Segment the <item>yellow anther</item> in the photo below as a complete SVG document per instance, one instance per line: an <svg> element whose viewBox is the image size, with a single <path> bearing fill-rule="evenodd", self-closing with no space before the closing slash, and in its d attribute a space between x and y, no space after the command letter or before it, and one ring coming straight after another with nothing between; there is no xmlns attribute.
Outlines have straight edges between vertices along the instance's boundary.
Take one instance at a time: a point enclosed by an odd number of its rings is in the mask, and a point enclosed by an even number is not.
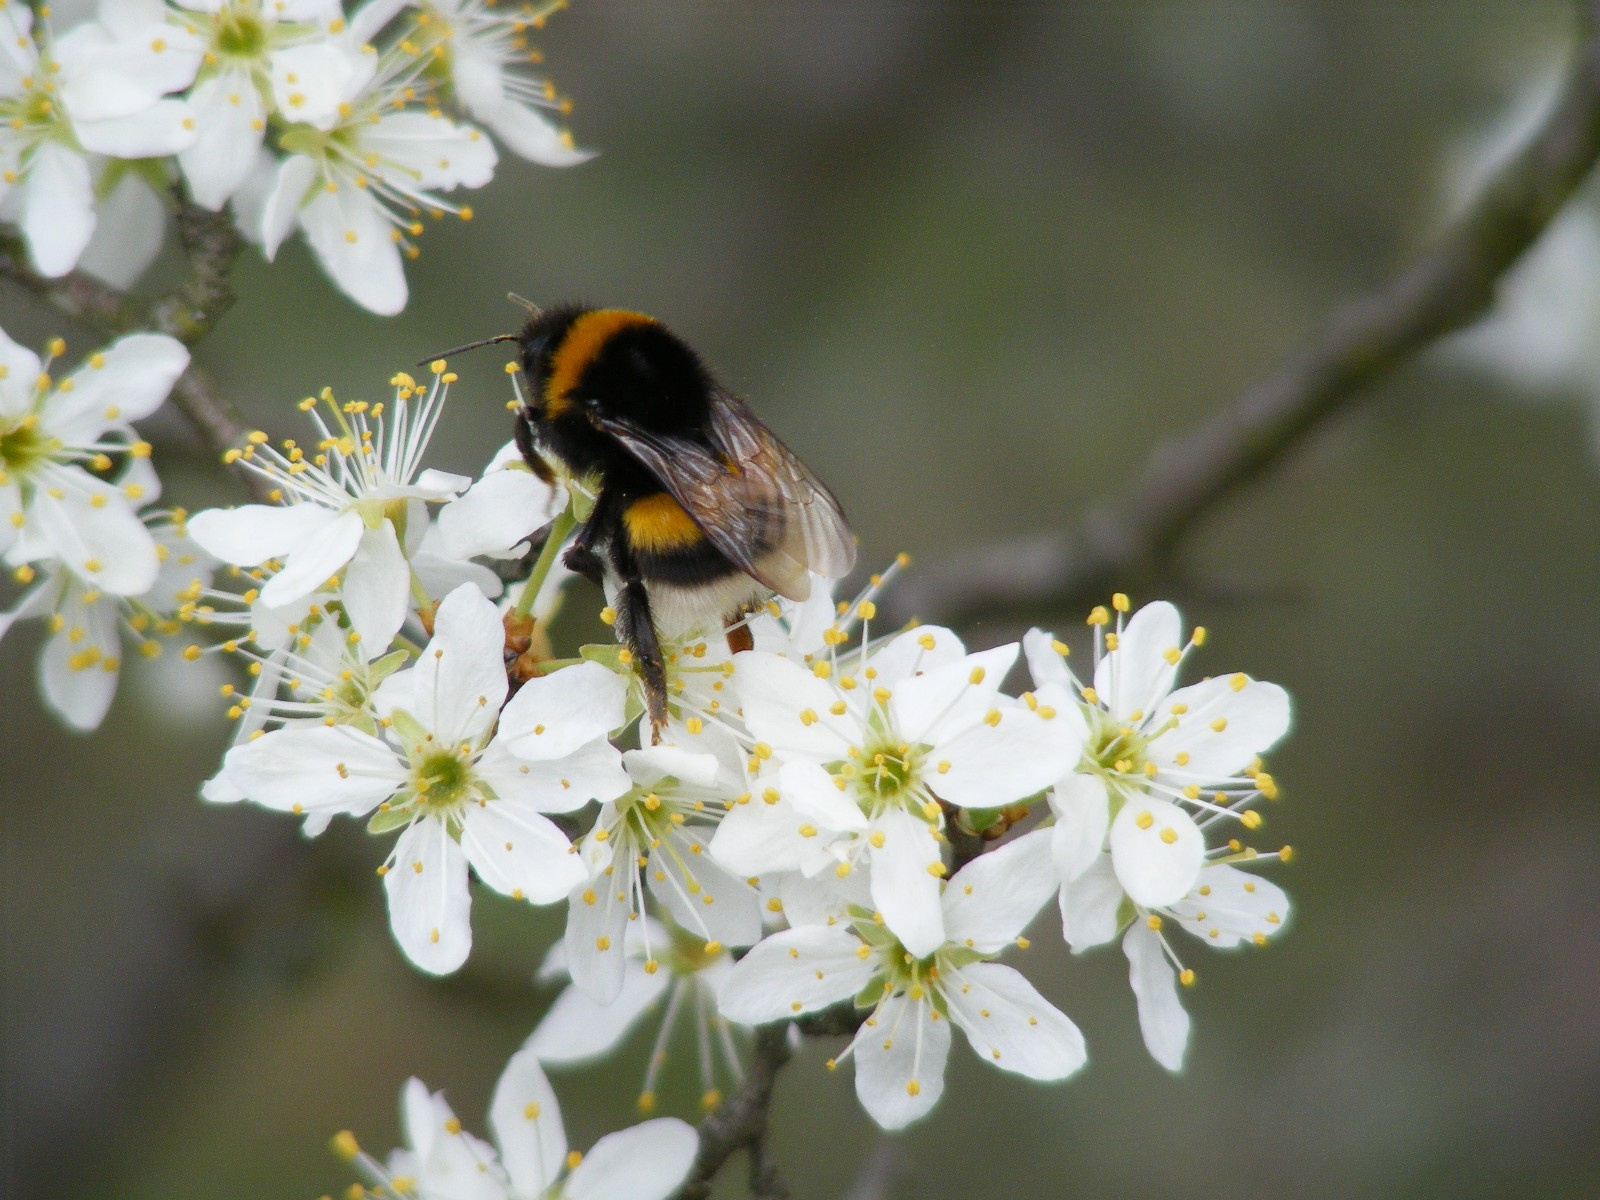
<svg viewBox="0 0 1600 1200"><path fill-rule="evenodd" d="M1186 968L1179 972L1179 981L1182 986L1187 987L1193 986L1196 981L1196 975L1193 969Z"/></svg>
<svg viewBox="0 0 1600 1200"><path fill-rule="evenodd" d="M1092 626L1103 626L1109 624L1111 618L1107 609L1103 606L1096 606L1090 613L1085 622Z"/></svg>
<svg viewBox="0 0 1600 1200"><path fill-rule="evenodd" d="M1135 822L1138 827L1142 830L1149 830L1153 825L1155 820L1153 814L1147 810L1139 814Z"/></svg>
<svg viewBox="0 0 1600 1200"><path fill-rule="evenodd" d="M1223 732L1227 728L1228 722L1226 717L1219 717L1210 723L1210 727L1214 732L1219 733Z"/></svg>
<svg viewBox="0 0 1600 1200"><path fill-rule="evenodd" d="M1246 686L1249 681L1248 676L1243 673L1237 673L1229 679L1229 686L1236 692L1240 691Z"/></svg>
<svg viewBox="0 0 1600 1200"><path fill-rule="evenodd" d="M1130 600L1126 593L1118 592L1113 594L1112 601L1112 605L1115 610L1121 613L1127 613L1130 609Z"/></svg>
<svg viewBox="0 0 1600 1200"><path fill-rule="evenodd" d="M1259 828L1263 821L1261 814L1257 811L1253 810L1245 810L1239 814L1239 821L1248 829L1253 830Z"/></svg>

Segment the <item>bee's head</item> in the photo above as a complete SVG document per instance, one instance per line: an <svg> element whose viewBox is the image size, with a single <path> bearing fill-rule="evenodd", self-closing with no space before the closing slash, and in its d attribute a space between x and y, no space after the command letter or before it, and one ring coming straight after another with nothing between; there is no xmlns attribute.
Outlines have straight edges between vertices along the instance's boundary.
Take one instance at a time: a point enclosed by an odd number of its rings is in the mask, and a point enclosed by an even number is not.
<svg viewBox="0 0 1600 1200"><path fill-rule="evenodd" d="M621 309L560 309L530 319L519 338L523 353L523 365L537 409L549 420L575 408L625 419L647 427L674 427L703 418L709 390L709 380L695 352L648 315Z"/></svg>

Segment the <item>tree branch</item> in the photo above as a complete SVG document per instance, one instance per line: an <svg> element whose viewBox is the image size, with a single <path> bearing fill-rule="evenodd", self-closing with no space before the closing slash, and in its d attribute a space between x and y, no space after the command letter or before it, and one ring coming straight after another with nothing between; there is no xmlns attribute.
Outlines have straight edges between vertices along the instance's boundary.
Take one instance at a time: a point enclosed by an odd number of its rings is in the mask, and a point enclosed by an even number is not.
<svg viewBox="0 0 1600 1200"><path fill-rule="evenodd" d="M1348 409L1368 386L1392 372L1442 336L1472 323L1490 310L1500 278L1538 238L1600 158L1600 1L1585 5L1585 31L1556 106L1519 152L1492 176L1467 208L1424 253L1380 288L1339 308L1319 336L1182 441L1157 447L1132 494L1094 508L1078 528L1064 533L1039 533L928 564L886 596L892 615L948 622L978 615L1081 602L1161 569L1198 518L1286 457L1313 428Z"/></svg>
<svg viewBox="0 0 1600 1200"><path fill-rule="evenodd" d="M0 276L9 277L41 301L49 303L75 321L106 335L148 330L168 334L191 348L211 331L235 301L228 277L243 243L229 216L177 199L176 225L188 268L178 286L154 299L135 298L78 270L57 278L42 277L27 264L25 252L16 238L0 243ZM230 448L242 447L250 430L235 407L219 395L204 371L192 365L171 391L172 405L182 414L207 450L220 457ZM256 499L265 499L265 487L254 475L240 475Z"/></svg>
<svg viewBox="0 0 1600 1200"><path fill-rule="evenodd" d="M766 1154L765 1140L777 1074L791 1057L787 1022L758 1028L747 1073L737 1090L719 1108L702 1120L698 1129L700 1148L687 1180L674 1195L674 1200L705 1200L710 1194L710 1182L733 1154L746 1148L750 1158L750 1183L752 1200L788 1200L790 1193L780 1178L776 1164Z"/></svg>

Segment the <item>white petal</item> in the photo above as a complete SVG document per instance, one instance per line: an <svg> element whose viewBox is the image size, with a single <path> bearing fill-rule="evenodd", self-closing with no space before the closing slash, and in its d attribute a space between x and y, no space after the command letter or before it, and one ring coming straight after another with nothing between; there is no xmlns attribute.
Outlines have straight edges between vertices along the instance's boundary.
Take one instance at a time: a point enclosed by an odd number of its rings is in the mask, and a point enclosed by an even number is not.
<svg viewBox="0 0 1600 1200"><path fill-rule="evenodd" d="M1194 891L1171 906L1171 912L1185 930L1213 946L1228 948L1246 941L1269 938L1282 930L1290 912L1289 898L1280 886L1270 880L1225 864L1216 864L1203 867Z"/></svg>
<svg viewBox="0 0 1600 1200"><path fill-rule="evenodd" d="M569 969L574 983L599 1004L610 1004L622 990L626 962L624 940L632 905L627 889L631 884L631 866L626 873L620 868L611 875L600 874L574 891L570 898L565 936Z"/></svg>
<svg viewBox="0 0 1600 1200"><path fill-rule="evenodd" d="M1269 749L1288 731L1291 717L1288 694L1277 685L1237 676L1213 678L1173 693L1161 710L1157 725L1168 723L1173 705L1187 705L1189 710L1176 719L1177 727L1152 740L1149 754L1163 768L1182 773L1184 778L1205 782L1224 779L1243 769L1257 755ZM1175 762L1180 752L1189 756L1181 768ZM1240 678L1245 682L1235 690Z"/></svg>
<svg viewBox="0 0 1600 1200"><path fill-rule="evenodd" d="M547 761L564 757L597 737L604 737L623 724L627 685L622 677L597 663L584 662L526 682L507 704L501 714L499 742L513 754L526 759Z"/></svg>
<svg viewBox="0 0 1600 1200"><path fill-rule="evenodd" d="M927 822L900 809L890 809L876 819L874 832L884 834L882 846L868 845L872 871L871 891L875 907L881 912L888 928L912 955L921 958L938 949L946 940L940 897L941 877L928 869L940 861L940 846Z"/></svg>
<svg viewBox="0 0 1600 1200"><path fill-rule="evenodd" d="M190 355L178 340L164 335L143 333L123 337L103 350L98 367L84 366L70 376L71 387L58 392L49 405L44 422L55 435L70 444L82 444L98 437L111 423L141 420L158 410L190 362Z"/></svg>
<svg viewBox="0 0 1600 1200"><path fill-rule="evenodd" d="M457 125L447 119L413 111L387 113L375 124L362 128L359 134L361 150L378 155L383 164L376 173L391 176L402 186L449 190L459 186L478 188L490 182L498 158L490 140L471 125Z"/></svg>
<svg viewBox="0 0 1600 1200"><path fill-rule="evenodd" d="M1052 830L1052 857L1060 884L1069 884L1096 862L1104 849L1109 825L1109 798L1103 781L1097 777L1074 773L1054 788L1047 799L1057 821Z"/></svg>
<svg viewBox="0 0 1600 1200"><path fill-rule="evenodd" d="M197 135L192 110L184 100L166 99L131 115L92 121L74 121L74 129L82 146L88 151L119 158L160 158L175 154L193 144Z"/></svg>
<svg viewBox="0 0 1600 1200"><path fill-rule="evenodd" d="M1064 939L1076 953L1108 941L1115 936L1121 922L1120 914L1125 895L1113 868L1109 854L1102 854L1095 863L1069 884L1063 886L1059 897Z"/></svg>
<svg viewBox="0 0 1600 1200"><path fill-rule="evenodd" d="M838 788L834 777L815 762L795 760L783 764L777 775L778 792L802 820L811 822L830 832L865 832L869 823L859 804Z"/></svg>
<svg viewBox="0 0 1600 1200"><path fill-rule="evenodd" d="M432 639L424 649L413 672L414 706L411 713L447 745L467 741L477 742L496 720L508 688L504 665L505 630L499 613L492 602L473 586L465 584L444 598L435 614Z"/></svg>
<svg viewBox="0 0 1600 1200"><path fill-rule="evenodd" d="M147 108L165 94L187 88L194 80L203 48L197 38L179 26L159 23L72 55L72 67L59 95L74 119L85 120L129 116Z"/></svg>
<svg viewBox="0 0 1600 1200"><path fill-rule="evenodd" d="M698 1133L688 1124L675 1118L659 1118L602 1137L576 1167L563 1185L567 1200L665 1200L686 1177L699 1149Z"/></svg>
<svg viewBox="0 0 1600 1200"><path fill-rule="evenodd" d="M1135 995L1142 1034L1149 1053L1161 1065L1173 1073L1182 1069L1191 1023L1179 997L1175 970L1163 951L1159 935L1141 921L1134 921L1124 937L1122 945L1129 962L1130 983Z"/></svg>
<svg viewBox="0 0 1600 1200"><path fill-rule="evenodd" d="M950 880L943 894L945 933L949 942L993 954L1018 937L1060 886L1050 862L1051 833L1043 829L1033 831L971 861Z"/></svg>
<svg viewBox="0 0 1600 1200"><path fill-rule="evenodd" d="M452 65L452 81L458 98L469 114L479 121L484 120L501 106L504 95L504 74L498 59L493 53L481 49L477 43L468 39L461 39L455 44Z"/></svg>
<svg viewBox="0 0 1600 1200"><path fill-rule="evenodd" d="M642 786L651 787L670 777L691 785L709 786L715 781L720 765L716 755L685 749L674 745L662 744L626 751L623 755L623 762L631 778Z"/></svg>
<svg viewBox="0 0 1600 1200"><path fill-rule="evenodd" d="M662 844L652 852L646 869L649 888L680 926L730 947L750 946L761 938L762 924L759 893L744 879L736 876L703 852L696 853L692 847L704 847L703 836L680 830L678 837L662 838Z"/></svg>
<svg viewBox="0 0 1600 1200"><path fill-rule="evenodd" d="M20 224L36 269L44 276L55 278L72 269L89 241L95 225L94 200L86 158L55 141L44 141L38 148L17 193L21 214Z"/></svg>
<svg viewBox="0 0 1600 1200"><path fill-rule="evenodd" d="M1057 640L1054 634L1033 628L1023 638L1023 650L1036 688L1052 684L1070 693L1076 690L1065 657L1053 648Z"/></svg>
<svg viewBox="0 0 1600 1200"><path fill-rule="evenodd" d="M610 1004L598 1004L578 986L565 987L526 1043L545 1063L567 1064L587 1061L610 1053L622 1040L646 1010L658 1001L673 979L671 971L659 969L648 974L640 963L630 963L625 971L621 991Z"/></svg>
<svg viewBox="0 0 1600 1200"><path fill-rule="evenodd" d="M515 800L546 813L572 812L592 801L609 801L626 792L632 783L622 766L621 755L607 738L599 737L564 757L546 762L517 758L504 749L498 740L490 744L477 764L478 773L502 799Z"/></svg>
<svg viewBox="0 0 1600 1200"><path fill-rule="evenodd" d="M1075 1024L1040 995L1019 972L997 963L978 962L951 972L943 987L951 1019L962 1028L979 1057L997 1067L1035 1080L1061 1080L1078 1070L1086 1060L1085 1041Z"/></svg>
<svg viewBox="0 0 1600 1200"><path fill-rule="evenodd" d="M336 192L316 191L300 212L299 221L309 243L326 273L346 295L374 314L390 316L404 309L408 296L400 250L391 237L391 228L375 200L363 188L343 187Z"/></svg>
<svg viewBox="0 0 1600 1200"><path fill-rule="evenodd" d="M1195 884L1205 855L1204 837L1187 812L1173 803L1145 795L1130 796L1110 826L1108 840L1116 875L1130 898L1146 907L1163 907L1184 897Z"/></svg>
<svg viewBox="0 0 1600 1200"><path fill-rule="evenodd" d="M40 373L42 366L40 359L32 350L16 342L0 329L0 365L6 369L0 383L0 414L15 417L23 416L31 407L31 391L33 382Z"/></svg>
<svg viewBox="0 0 1600 1200"><path fill-rule="evenodd" d="M468 806L463 818L461 846L477 876L494 890L539 904L555 903L587 877L587 870L565 834L538 811L508 799Z"/></svg>
<svg viewBox="0 0 1600 1200"><path fill-rule="evenodd" d="M768 806L758 793L745 803L732 806L718 826L709 845L709 852L727 867L745 877L766 875L770 872L800 870L807 857L806 848L796 831L803 822L792 805L782 800Z"/></svg>
<svg viewBox="0 0 1600 1200"><path fill-rule="evenodd" d="M36 491L30 516L39 533L82 578L109 593L130 596L141 595L155 583L160 563L153 538L116 487L73 470L84 477L57 499L46 490Z"/></svg>
<svg viewBox="0 0 1600 1200"><path fill-rule="evenodd" d="M270 558L281 557L306 543L315 533L336 520L339 514L315 504L297 504L289 506L247 505L229 509L208 509L190 516L187 525L189 534L205 551L223 562L243 566L255 566Z"/></svg>
<svg viewBox="0 0 1600 1200"><path fill-rule="evenodd" d="M1170 690L1178 666L1167 658L1175 651L1181 651L1184 644L1179 613L1169 602L1147 604L1132 615L1119 635L1117 649L1106 652L1096 668L1094 686L1097 693L1118 720L1129 721L1135 712L1150 714Z"/></svg>
<svg viewBox="0 0 1600 1200"><path fill-rule="evenodd" d="M1075 725L1056 716L1048 720L1021 703L996 696L996 705L949 737L935 742L926 758L935 765L950 764L948 771L927 776L928 785L942 798L959 806L993 808L1033 796L1064 777L1081 758L1081 743L1075 738ZM951 723L941 722L942 728L952 728ZM981 718L988 714L993 724Z"/></svg>
<svg viewBox="0 0 1600 1200"><path fill-rule="evenodd" d="M331 41L313 41L276 50L270 55L271 83L276 110L285 118L327 130L337 123L340 103L348 95L348 86L357 67L351 57Z"/></svg>
<svg viewBox="0 0 1600 1200"><path fill-rule="evenodd" d="M509 1060L496 1085L490 1105L489 1124L515 1196L539 1197L559 1176L565 1164L568 1145L557 1100L536 1055L527 1044Z"/></svg>
<svg viewBox="0 0 1600 1200"><path fill-rule="evenodd" d="M893 637L881 648L871 655L870 664L877 673L875 684L892 688L904 679L962 661L966 658L966 650L959 637L947 628L936 626L920 626ZM833 612L831 604L827 611Z"/></svg>
<svg viewBox="0 0 1600 1200"><path fill-rule="evenodd" d="M509 469L490 472L455 500L443 506L438 515L438 525L447 553L459 558L503 554L548 523L565 503L552 486L525 470Z"/></svg>
<svg viewBox="0 0 1600 1200"><path fill-rule="evenodd" d="M73 728L86 733L100 726L115 694L118 678L118 637L115 608L103 600L93 605L74 604L63 614L67 619L66 629L47 638L38 661L38 680L42 694L49 707ZM100 652L93 662L86 663L76 657L91 648ZM68 635L75 628L85 635L75 643Z"/></svg>
<svg viewBox="0 0 1600 1200"><path fill-rule="evenodd" d="M748 730L758 739L773 745L780 759L792 755L826 761L838 760L860 735L859 722L849 713L838 715L830 711L840 697L836 690L805 668L778 655L752 651L736 655L732 683L740 701ZM814 720L802 720L802 713L814 714Z"/></svg>
<svg viewBox="0 0 1600 1200"><path fill-rule="evenodd" d="M886 1000L858 1033L855 1043L857 1096L868 1113L885 1130L899 1130L926 1115L943 1095L945 1067L950 1045L950 1022L937 1014L928 1000L914 1001L903 995Z"/></svg>
<svg viewBox="0 0 1600 1200"><path fill-rule="evenodd" d="M934 743L979 723L992 707L1002 681L1015 661L1019 649L1014 642L946 664L896 685L890 703L892 723L902 738L914 743Z"/></svg>
<svg viewBox="0 0 1600 1200"><path fill-rule="evenodd" d="M178 159L195 203L216 212L240 189L255 165L264 135L266 111L262 99L247 70L230 69L198 85L189 96L199 134L194 144L179 154Z"/></svg>
<svg viewBox="0 0 1600 1200"><path fill-rule="evenodd" d="M270 175L270 183L260 206L260 227L254 240L259 242L268 261L273 260L280 245L292 230L302 209L310 200L318 178L318 166L314 159L304 155L293 155L286 159ZM270 169L270 156L257 155L258 169Z"/></svg>
<svg viewBox="0 0 1600 1200"><path fill-rule="evenodd" d="M374 529L364 529L357 550L351 558L340 591L353 627L369 647L387 647L404 623L411 602L410 567L402 551L393 525L385 519Z"/></svg>
<svg viewBox="0 0 1600 1200"><path fill-rule="evenodd" d="M265 584L260 593L261 602L271 607L285 607L319 590L349 562L362 542L364 527L360 514L347 510L328 521L326 517L299 544L288 551L282 569ZM196 539L204 547L216 553L202 536L196 534ZM368 638L368 645L387 646L387 640L378 643ZM330 510L320 509L325 514Z"/></svg>
<svg viewBox="0 0 1600 1200"><path fill-rule="evenodd" d="M98 220L94 233L79 259L77 268L118 289L126 291L140 278L159 254L165 236L166 210L161 198L142 175L130 172L122 174L109 193L101 196L98 206Z"/></svg>
<svg viewBox="0 0 1600 1200"><path fill-rule="evenodd" d="M309 724L278 729L233 747L224 758L223 777L253 802L282 811L363 814L396 792L405 778L406 767L382 741L350 727Z"/></svg>
<svg viewBox="0 0 1600 1200"><path fill-rule="evenodd" d="M735 965L719 991L718 1002L721 1013L730 1020L752 1026L793 1017L857 995L871 980L877 968L874 958L859 956L864 943L843 928L808 926L772 935L759 943Z"/></svg>
<svg viewBox="0 0 1600 1200"><path fill-rule="evenodd" d="M440 821L427 816L414 822L401 835L395 847L392 865L384 877L392 929L398 944L415 965L429 973L442 976L456 970L466 959L471 948L470 905L465 854Z"/></svg>
<svg viewBox="0 0 1600 1200"><path fill-rule="evenodd" d="M594 156L593 152L575 149L568 134L554 126L537 112L514 101L505 101L492 115L480 117L503 143L520 157L546 166L561 167L579 164Z"/></svg>

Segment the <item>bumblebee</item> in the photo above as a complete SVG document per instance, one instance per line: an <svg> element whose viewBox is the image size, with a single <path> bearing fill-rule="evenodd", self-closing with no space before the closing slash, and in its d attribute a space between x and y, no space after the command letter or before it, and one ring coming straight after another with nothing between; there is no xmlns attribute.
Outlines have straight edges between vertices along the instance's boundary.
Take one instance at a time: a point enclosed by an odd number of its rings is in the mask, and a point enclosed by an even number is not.
<svg viewBox="0 0 1600 1200"><path fill-rule="evenodd" d="M615 592L616 629L640 676L655 742L667 720L667 687L659 630L679 631L718 617L731 625L772 592L796 601L809 597L812 571L826 578L842 578L855 564L855 542L837 501L824 485L738 398L717 383L694 350L648 315L620 309L566 307L534 313L520 333L493 340L517 340L527 395L516 416L516 443L532 469L542 471L541 451L557 459L576 477L593 481L596 502L563 556L568 568Z"/></svg>

